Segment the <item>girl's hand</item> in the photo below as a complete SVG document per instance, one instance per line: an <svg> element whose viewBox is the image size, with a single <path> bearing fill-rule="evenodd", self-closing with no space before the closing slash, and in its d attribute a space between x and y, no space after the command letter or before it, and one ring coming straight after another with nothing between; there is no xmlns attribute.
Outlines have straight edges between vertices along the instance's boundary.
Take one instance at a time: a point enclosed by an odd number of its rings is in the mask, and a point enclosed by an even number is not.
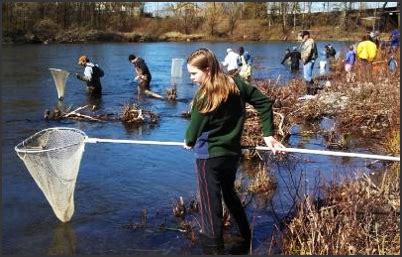
<svg viewBox="0 0 402 257"><path fill-rule="evenodd" d="M192 149L193 147L186 144L185 139L184 142L183 147L188 150Z"/></svg>
<svg viewBox="0 0 402 257"><path fill-rule="evenodd" d="M284 153L284 152L279 149L284 148L286 147L284 146L272 136L268 136L270 137L263 137L264 140L267 146L270 148L274 155L275 155L277 151L281 154Z"/></svg>

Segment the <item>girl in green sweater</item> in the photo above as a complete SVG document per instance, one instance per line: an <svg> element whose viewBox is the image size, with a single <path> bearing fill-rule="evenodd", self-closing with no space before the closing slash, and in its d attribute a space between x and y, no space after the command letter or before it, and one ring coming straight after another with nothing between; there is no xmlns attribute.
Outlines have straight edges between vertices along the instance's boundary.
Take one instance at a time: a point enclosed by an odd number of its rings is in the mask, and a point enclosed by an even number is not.
<svg viewBox="0 0 402 257"><path fill-rule="evenodd" d="M247 251L250 244L251 234L246 214L242 205L234 189L234 183L241 152L240 140L245 117L245 102L249 103L255 107L260 115L265 142L274 154L284 146L273 137L273 119L272 102L256 88L245 83L242 79L224 74L214 53L208 49L200 48L192 53L187 60L187 67L191 80L196 83L199 87L194 97L190 123L187 129L185 137L185 148L194 150L196 158L198 188L200 197L201 231L200 237L203 247L217 253L222 254L224 247L223 241L222 198L238 225L240 233L244 239L243 247Z"/></svg>

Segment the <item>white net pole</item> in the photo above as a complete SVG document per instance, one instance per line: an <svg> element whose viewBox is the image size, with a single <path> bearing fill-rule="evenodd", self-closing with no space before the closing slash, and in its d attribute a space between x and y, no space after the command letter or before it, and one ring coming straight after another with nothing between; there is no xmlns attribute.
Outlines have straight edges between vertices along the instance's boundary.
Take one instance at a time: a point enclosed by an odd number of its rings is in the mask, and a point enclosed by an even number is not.
<svg viewBox="0 0 402 257"><path fill-rule="evenodd" d="M400 161L400 157L381 155L368 154L347 152L330 151L322 150L301 149L297 148L281 148L280 151L287 152L299 153L308 154L323 155L332 156L347 157L362 158L383 160L396 161ZM85 143L113 143L136 144L155 145L178 146L184 146L184 142L170 142L156 141L134 140L124 140L112 139L90 138L86 138ZM266 151L270 151L270 147L260 146L253 147L248 147L248 149L253 149Z"/></svg>

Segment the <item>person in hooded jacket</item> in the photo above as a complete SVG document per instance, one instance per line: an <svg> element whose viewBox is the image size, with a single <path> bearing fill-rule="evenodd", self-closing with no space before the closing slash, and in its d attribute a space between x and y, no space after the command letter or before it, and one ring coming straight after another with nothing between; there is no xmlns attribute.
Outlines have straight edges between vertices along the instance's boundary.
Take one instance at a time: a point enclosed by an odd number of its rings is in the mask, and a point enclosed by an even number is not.
<svg viewBox="0 0 402 257"><path fill-rule="evenodd" d="M88 57L84 55L81 55L78 60L78 64L84 67L84 73L83 75L76 73L77 80L78 79L86 82L86 86L87 92L90 96L94 96L98 97L102 95L102 87L100 79L103 75L103 72L97 64L92 63Z"/></svg>

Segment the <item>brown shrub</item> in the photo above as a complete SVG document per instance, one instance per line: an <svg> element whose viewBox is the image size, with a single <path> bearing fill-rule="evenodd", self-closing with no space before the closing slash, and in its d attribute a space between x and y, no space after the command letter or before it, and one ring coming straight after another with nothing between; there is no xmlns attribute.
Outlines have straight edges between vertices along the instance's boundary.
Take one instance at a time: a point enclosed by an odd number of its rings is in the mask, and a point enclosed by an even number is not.
<svg viewBox="0 0 402 257"><path fill-rule="evenodd" d="M336 187L326 187L326 198L322 206L317 206L309 196L298 205L297 213L293 219L286 227L284 235L283 254L321 255L374 254L400 254L400 187L399 164L387 170L377 184L368 176L364 174L359 180L352 180Z"/></svg>

